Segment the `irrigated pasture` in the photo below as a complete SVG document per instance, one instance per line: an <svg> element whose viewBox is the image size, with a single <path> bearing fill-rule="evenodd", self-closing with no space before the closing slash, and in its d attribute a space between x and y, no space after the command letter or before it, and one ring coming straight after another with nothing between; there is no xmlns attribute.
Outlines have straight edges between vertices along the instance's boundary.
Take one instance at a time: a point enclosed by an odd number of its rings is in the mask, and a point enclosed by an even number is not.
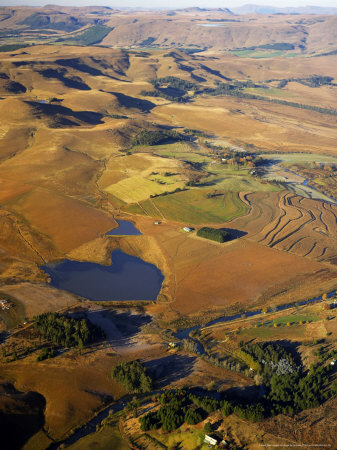
<svg viewBox="0 0 337 450"><path fill-rule="evenodd" d="M184 191L158 197L147 200L139 204L127 206L126 211L138 214L144 214L158 218L162 218L178 222L194 224L211 223L223 223L235 217L245 214L247 207L241 200L237 192L224 191L218 191L216 195L212 196L212 191L207 189L190 189Z"/></svg>

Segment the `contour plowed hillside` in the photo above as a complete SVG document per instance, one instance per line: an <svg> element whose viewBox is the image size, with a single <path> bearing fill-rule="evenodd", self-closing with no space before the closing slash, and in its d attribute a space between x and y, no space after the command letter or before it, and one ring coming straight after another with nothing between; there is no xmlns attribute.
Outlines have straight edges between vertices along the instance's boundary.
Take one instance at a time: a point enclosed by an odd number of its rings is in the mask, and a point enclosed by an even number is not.
<svg viewBox="0 0 337 450"><path fill-rule="evenodd" d="M250 203L251 208L248 214L231 222L230 226L248 231L248 237L260 243L269 247L322 261L337 262L336 256L337 246L337 205L309 199L290 193L283 193L280 197L279 193L256 193L245 196Z"/></svg>

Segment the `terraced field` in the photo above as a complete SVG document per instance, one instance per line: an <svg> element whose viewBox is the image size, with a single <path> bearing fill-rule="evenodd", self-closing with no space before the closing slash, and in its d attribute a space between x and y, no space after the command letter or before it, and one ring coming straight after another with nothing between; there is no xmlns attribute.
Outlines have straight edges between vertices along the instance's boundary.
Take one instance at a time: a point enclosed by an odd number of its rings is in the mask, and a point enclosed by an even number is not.
<svg viewBox="0 0 337 450"><path fill-rule="evenodd" d="M315 259L319 261L327 261L336 264L337 236L336 222L337 218L337 206L330 203L305 198L292 193L286 192L280 196L277 204L277 194L252 194L245 196L251 204L251 208L247 216L237 219L230 224L231 227L238 227L248 232L248 236L255 241L272 248L296 254L296 255Z"/></svg>

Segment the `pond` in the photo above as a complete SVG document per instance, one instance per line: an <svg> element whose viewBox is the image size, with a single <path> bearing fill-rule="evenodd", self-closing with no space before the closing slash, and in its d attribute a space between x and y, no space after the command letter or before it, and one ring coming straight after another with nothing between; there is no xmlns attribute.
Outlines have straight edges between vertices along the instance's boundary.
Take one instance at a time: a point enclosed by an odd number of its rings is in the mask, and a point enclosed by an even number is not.
<svg viewBox="0 0 337 450"><path fill-rule="evenodd" d="M126 236L129 235L141 235L142 233L136 228L132 222L121 220L117 220L118 226L119 224L118 228L116 228L106 233L106 235Z"/></svg>
<svg viewBox="0 0 337 450"><path fill-rule="evenodd" d="M111 265L107 266L89 262L72 261L67 259L60 262L47 264L41 267L51 278L51 285L57 288L65 290L81 296L93 301L116 301L139 300L156 300L161 288L162 283L164 278L160 270L154 265L146 262L139 258L127 254L118 249L111 253Z"/></svg>

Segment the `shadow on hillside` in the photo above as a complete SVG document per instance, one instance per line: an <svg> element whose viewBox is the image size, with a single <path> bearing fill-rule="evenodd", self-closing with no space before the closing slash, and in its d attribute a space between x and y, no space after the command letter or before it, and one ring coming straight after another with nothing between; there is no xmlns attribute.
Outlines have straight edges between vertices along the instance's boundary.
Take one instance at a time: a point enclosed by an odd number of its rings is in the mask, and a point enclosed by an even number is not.
<svg viewBox="0 0 337 450"><path fill-rule="evenodd" d="M121 106L128 108L135 108L147 113L151 111L156 105L150 101L141 99L134 97L128 96L124 94L116 92L108 92L116 97L119 102Z"/></svg>
<svg viewBox="0 0 337 450"><path fill-rule="evenodd" d="M114 77L105 73L104 73L100 70L82 62L79 58L75 58L73 59L60 59L55 61L55 63L61 66L68 67L82 72L93 76L104 76L109 78L112 79L120 81L117 77Z"/></svg>
<svg viewBox="0 0 337 450"><path fill-rule="evenodd" d="M145 363L146 369L147 367L149 373L154 380L156 388L162 388L172 383L180 380L192 374L195 362L196 362L197 358L195 357L174 354L165 357L150 361Z"/></svg>
<svg viewBox="0 0 337 450"><path fill-rule="evenodd" d="M6 81L3 86L6 91L12 93L16 94L25 93L26 91L26 87L20 83L13 81Z"/></svg>
<svg viewBox="0 0 337 450"><path fill-rule="evenodd" d="M44 416L44 412L46 405L46 400L40 393L30 391L26 393L17 391L11 384L3 383L0 386L0 414L1 418L0 425L0 432L2 445L1 449L21 449L31 436L38 432L44 425L45 421Z"/></svg>
<svg viewBox="0 0 337 450"><path fill-rule="evenodd" d="M72 317L81 318L87 317L91 322L102 329L106 336L106 345L116 348L124 348L134 344L133 338L137 336L141 331L142 326L150 323L152 319L150 315L139 313L134 313L130 311L117 313L119 312L107 310L93 310L95 311L81 312L72 314Z"/></svg>
<svg viewBox="0 0 337 450"><path fill-rule="evenodd" d="M91 88L85 83L84 83L82 79L76 76L68 77L64 76L68 73L66 69L52 69L48 68L50 69L41 70L38 72L42 75L47 78L54 78L62 82L65 86L73 89L82 90L91 90Z"/></svg>
<svg viewBox="0 0 337 450"><path fill-rule="evenodd" d="M252 385L251 386L237 387L233 387L225 391L226 396L229 400L243 402L250 402L255 400L259 397L261 389L260 386Z"/></svg>
<svg viewBox="0 0 337 450"><path fill-rule="evenodd" d="M26 103L33 107L37 115L42 114L46 116L53 117L54 121L53 127L62 126L79 126L80 124L72 121L71 119L75 119L83 123L93 125L102 124L102 114L96 112L90 111L74 111L69 108L56 104L42 103L30 101L26 101Z"/></svg>
<svg viewBox="0 0 337 450"><path fill-rule="evenodd" d="M122 336L125 338L130 338L137 334L141 331L141 327L145 325L150 323L152 319L150 315L144 314L134 314L131 312L123 312L119 313L114 311L109 311L106 317L109 317Z"/></svg>

